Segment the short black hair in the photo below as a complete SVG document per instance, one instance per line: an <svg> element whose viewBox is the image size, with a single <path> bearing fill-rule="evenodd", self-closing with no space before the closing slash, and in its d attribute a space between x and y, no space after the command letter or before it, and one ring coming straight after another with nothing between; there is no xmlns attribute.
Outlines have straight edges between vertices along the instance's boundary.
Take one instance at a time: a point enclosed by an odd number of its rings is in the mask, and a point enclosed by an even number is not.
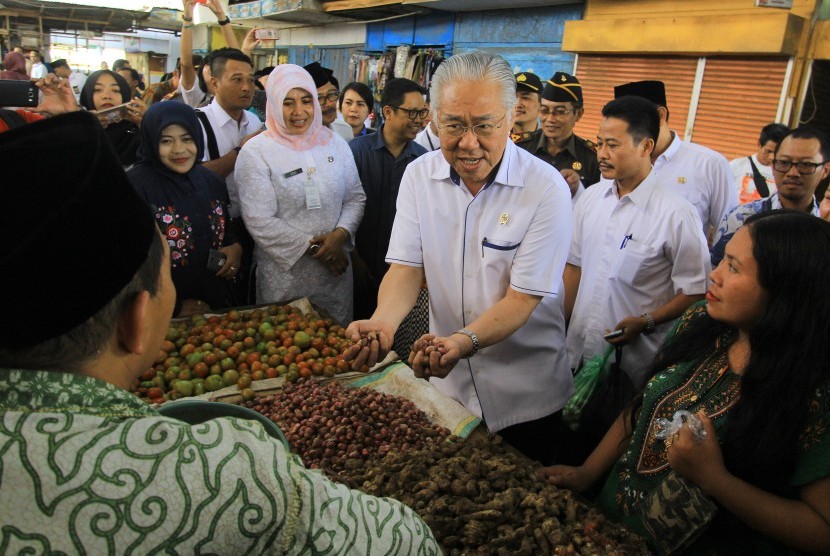
<svg viewBox="0 0 830 556"><path fill-rule="evenodd" d="M137 82L136 83L140 82L140 75L136 69L130 68L120 68L122 69L118 71L129 71L130 73L131 79L132 79Z"/></svg>
<svg viewBox="0 0 830 556"><path fill-rule="evenodd" d="M240 50L235 48L224 47L209 53L210 61L211 75L217 79L221 78L225 68L226 62L230 60L238 61L246 63L253 68L252 60Z"/></svg>
<svg viewBox="0 0 830 556"><path fill-rule="evenodd" d="M778 143L775 150L775 156L777 156L779 150L784 140L791 137L795 139L814 139L818 140L820 147L820 153L822 157L822 162L830 162L830 141L825 133L815 128L808 126L801 126L789 131Z"/></svg>
<svg viewBox="0 0 830 556"><path fill-rule="evenodd" d="M602 116L606 118L617 118L628 123L628 132L637 144L645 138L650 138L656 142L659 134L660 120L657 106L651 101L639 96L627 95L607 103L602 110Z"/></svg>
<svg viewBox="0 0 830 556"><path fill-rule="evenodd" d="M764 146L767 142L771 141L777 144L785 137L790 130L787 126L779 123L772 123L763 127L759 139L759 145Z"/></svg>
<svg viewBox="0 0 830 556"><path fill-rule="evenodd" d="M426 95L427 91L422 87L413 81L405 78L395 78L387 82L383 90L381 97L381 108L388 105L399 106L403 103L405 94L414 92Z"/></svg>
<svg viewBox="0 0 830 556"><path fill-rule="evenodd" d="M117 71L121 69L125 69L125 67L130 66L130 62L128 60L122 59L118 59L113 63L112 70L117 72Z"/></svg>
<svg viewBox="0 0 830 556"><path fill-rule="evenodd" d="M338 102L338 107L342 110L343 101L346 92L353 91L357 93L364 101L369 109L370 113L374 110L374 98L371 89L366 84L359 82L350 82L342 89Z"/></svg>
<svg viewBox="0 0 830 556"><path fill-rule="evenodd" d="M67 67L65 68L70 69L66 59L59 59L52 62L51 63L53 69L63 67Z"/></svg>

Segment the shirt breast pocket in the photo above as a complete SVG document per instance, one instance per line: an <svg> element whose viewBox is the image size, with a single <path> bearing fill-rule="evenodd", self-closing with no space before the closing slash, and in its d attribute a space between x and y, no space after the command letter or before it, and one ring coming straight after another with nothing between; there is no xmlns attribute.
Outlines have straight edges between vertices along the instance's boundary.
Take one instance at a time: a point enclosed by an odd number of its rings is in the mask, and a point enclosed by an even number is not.
<svg viewBox="0 0 830 556"><path fill-rule="evenodd" d="M614 274L620 282L632 284L647 278L659 263L662 258L661 253L659 248L648 245L629 242L624 249L619 250L619 254L615 262L615 270Z"/></svg>
<svg viewBox="0 0 830 556"><path fill-rule="evenodd" d="M505 237L484 237L481 243L482 255L486 262L512 261L518 248L521 244L521 240Z"/></svg>

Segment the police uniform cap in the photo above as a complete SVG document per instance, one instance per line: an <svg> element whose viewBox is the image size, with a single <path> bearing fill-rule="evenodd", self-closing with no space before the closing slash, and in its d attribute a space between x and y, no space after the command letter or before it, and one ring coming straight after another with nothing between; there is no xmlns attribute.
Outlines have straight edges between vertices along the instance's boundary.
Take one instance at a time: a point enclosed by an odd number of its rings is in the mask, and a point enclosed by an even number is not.
<svg viewBox="0 0 830 556"><path fill-rule="evenodd" d="M575 76L562 72L556 72L547 82L544 87L542 94L543 99L554 102L575 102L581 104L583 100L581 84Z"/></svg>
<svg viewBox="0 0 830 556"><path fill-rule="evenodd" d="M517 92L523 91L535 93L540 93L542 89L542 83L540 78L536 75L530 72L521 72L516 74L515 75Z"/></svg>

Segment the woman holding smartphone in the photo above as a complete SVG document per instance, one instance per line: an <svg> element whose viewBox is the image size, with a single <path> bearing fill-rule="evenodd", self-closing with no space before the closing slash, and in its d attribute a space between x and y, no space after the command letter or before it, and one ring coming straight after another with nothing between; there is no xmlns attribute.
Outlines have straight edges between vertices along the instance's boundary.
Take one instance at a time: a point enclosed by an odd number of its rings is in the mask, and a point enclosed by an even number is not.
<svg viewBox="0 0 830 556"><path fill-rule="evenodd" d="M152 105L144 115L137 163L128 172L129 179L150 206L162 232L166 236L171 253L172 277L177 293L175 316L185 316L228 307L233 304L228 281L234 278L240 265L242 249L232 234L227 208L227 192L223 179L200 164L204 151L202 130L194 110L185 104L176 102L163 102Z"/></svg>
<svg viewBox="0 0 830 556"><path fill-rule="evenodd" d="M146 107L140 100L132 99L130 87L121 75L109 70L99 70L90 75L81 91L80 102L84 109L95 112L105 129L105 133L118 154L122 166L128 167L136 161L139 138L139 130Z"/></svg>

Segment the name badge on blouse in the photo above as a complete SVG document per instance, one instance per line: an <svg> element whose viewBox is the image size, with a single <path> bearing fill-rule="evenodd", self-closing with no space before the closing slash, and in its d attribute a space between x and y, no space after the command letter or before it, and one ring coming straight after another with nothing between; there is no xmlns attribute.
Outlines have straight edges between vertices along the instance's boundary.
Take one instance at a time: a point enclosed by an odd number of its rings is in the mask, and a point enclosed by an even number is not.
<svg viewBox="0 0 830 556"><path fill-rule="evenodd" d="M310 167L307 173L307 181L305 187L306 205L308 210L317 209L321 208L321 200L318 186L312 182L312 175L316 173L316 167Z"/></svg>
<svg viewBox="0 0 830 556"><path fill-rule="evenodd" d="M296 169L288 172L282 175L285 179L290 178L294 176L302 173L302 168L298 168Z"/></svg>

